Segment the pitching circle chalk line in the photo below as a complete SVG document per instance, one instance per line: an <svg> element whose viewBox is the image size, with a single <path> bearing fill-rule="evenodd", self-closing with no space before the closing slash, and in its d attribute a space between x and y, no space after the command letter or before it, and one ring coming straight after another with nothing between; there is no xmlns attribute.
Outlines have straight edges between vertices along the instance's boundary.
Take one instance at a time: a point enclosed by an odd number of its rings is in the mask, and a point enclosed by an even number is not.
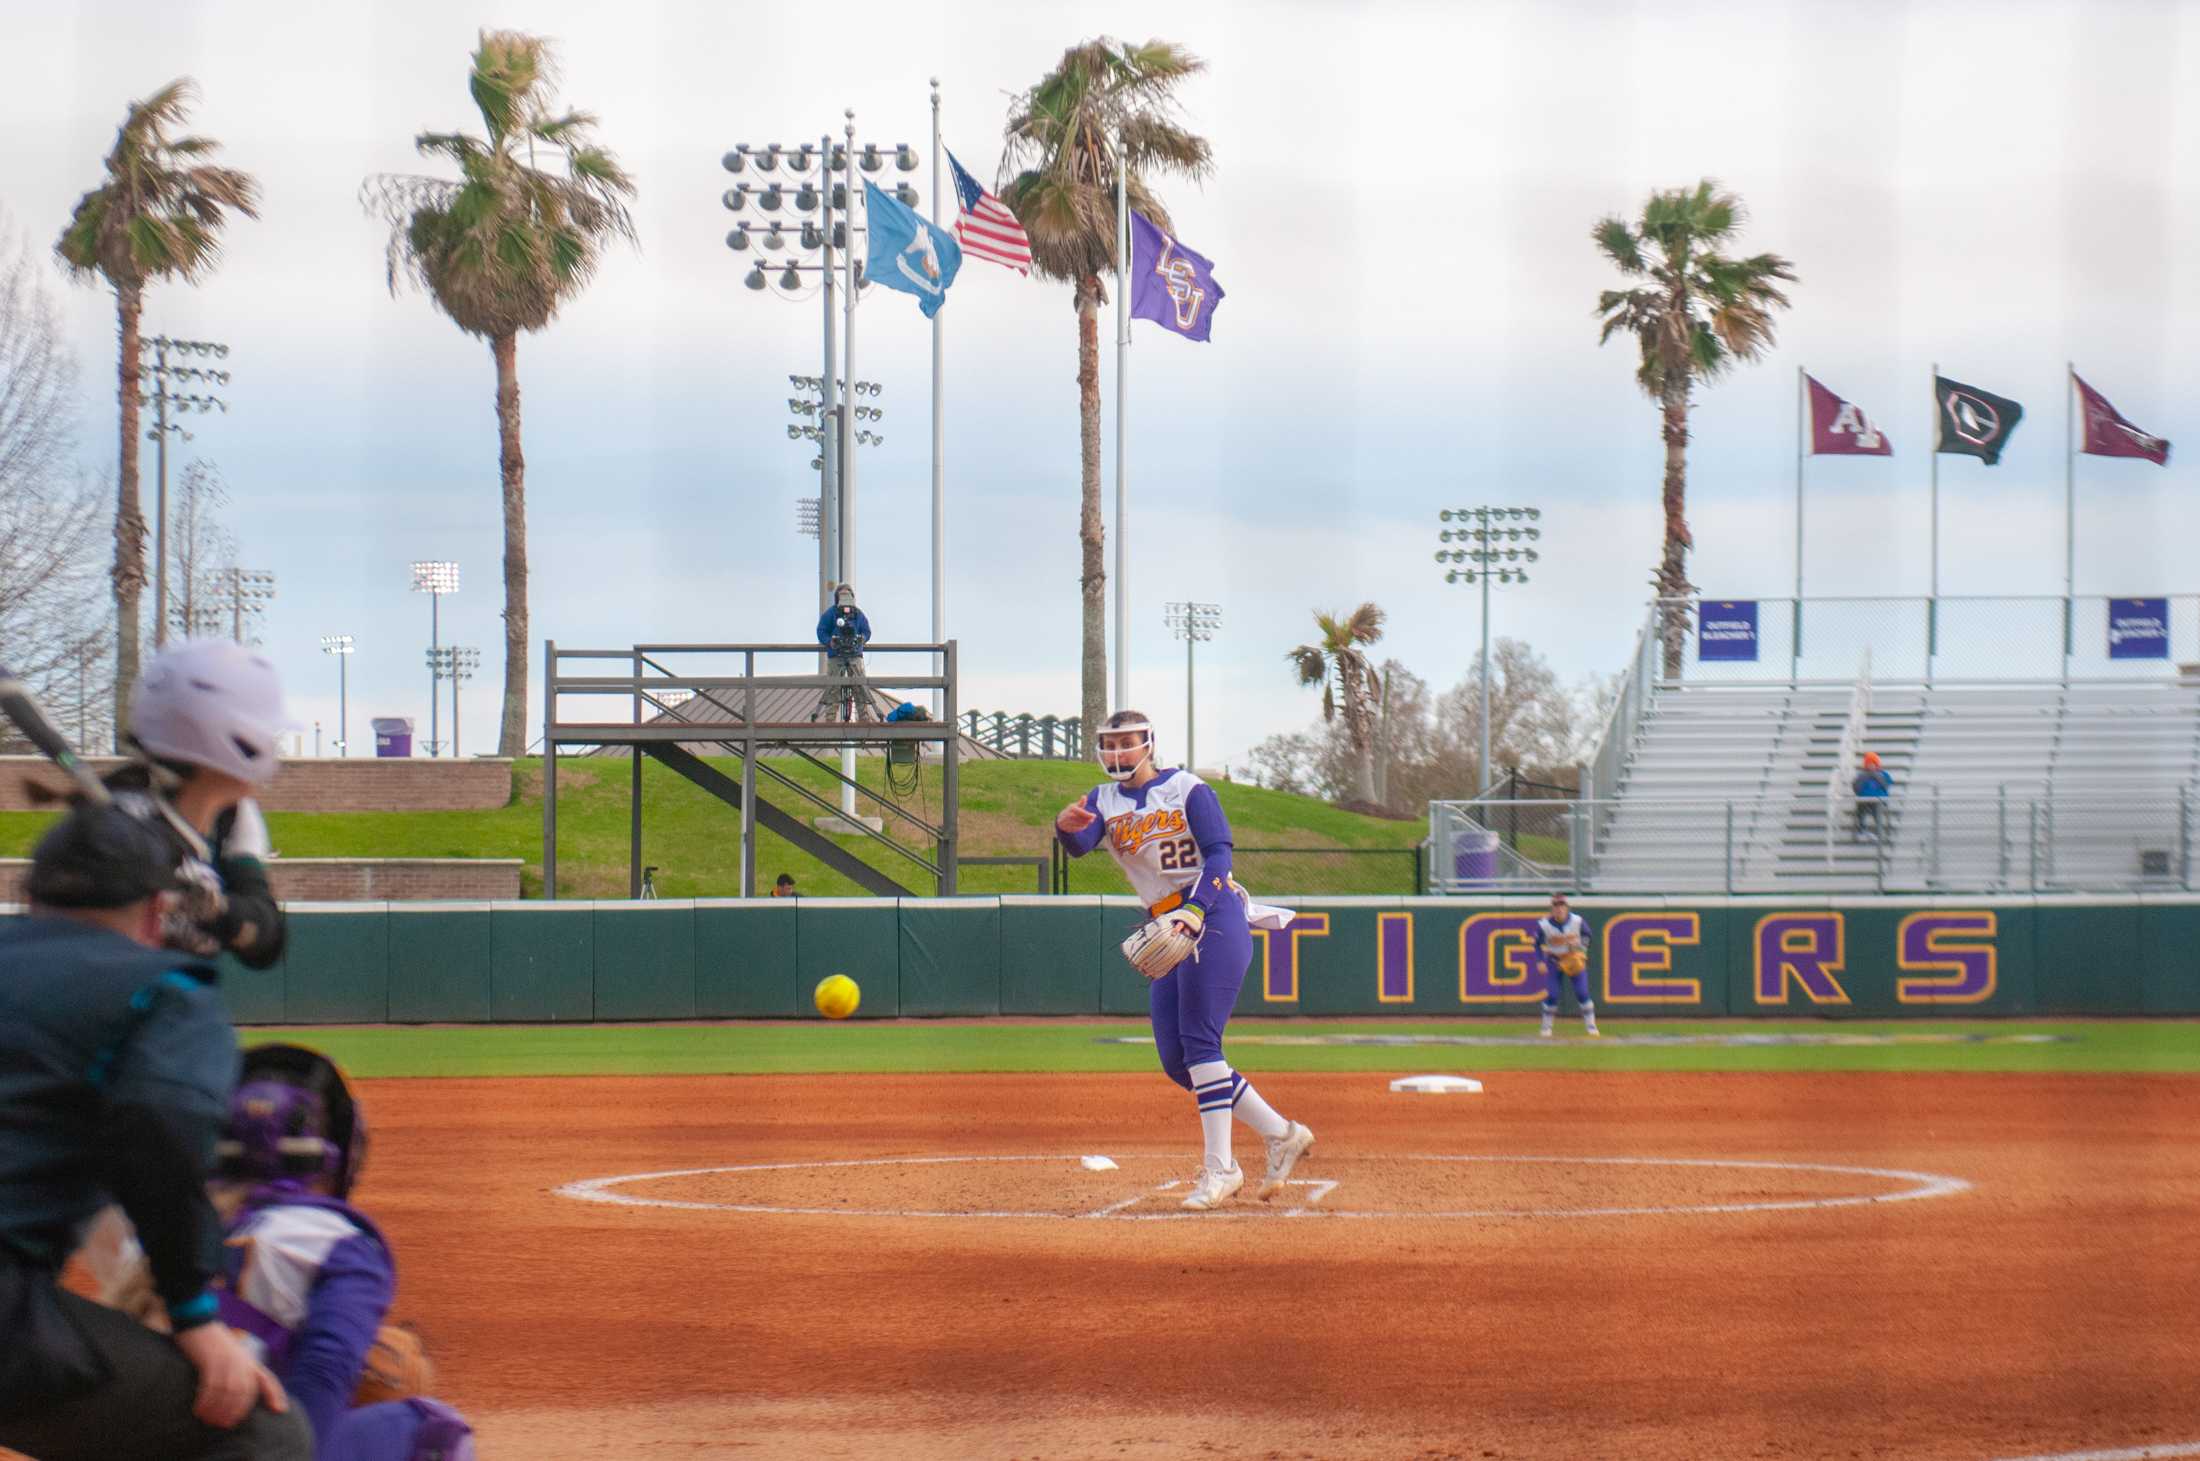
<svg viewBox="0 0 2200 1461"><path fill-rule="evenodd" d="M1923 1200L1959 1195L1973 1186L1963 1178L1906 1170L1820 1163L1698 1158L1413 1154L1367 1154L1367 1159L1411 1162L1703 1168L1857 1176L1911 1184L1896 1191L1777 1201L1539 1209L1505 1208L1418 1212L1308 1208L1224 1210L1206 1213L1133 1213L1121 1202L1083 1213L969 1209L953 1210L817 1207L712 1202L642 1196L616 1190L634 1184L679 1178L762 1172L1016 1163L1080 1163L1083 1153L1055 1155L943 1155L746 1164L626 1174L576 1180L553 1189L554 1195L581 1201L627 1206L764 1215L938 1219L1011 1219L1145 1222L1318 1216L1336 1219L1542 1219L1801 1211Z"/></svg>

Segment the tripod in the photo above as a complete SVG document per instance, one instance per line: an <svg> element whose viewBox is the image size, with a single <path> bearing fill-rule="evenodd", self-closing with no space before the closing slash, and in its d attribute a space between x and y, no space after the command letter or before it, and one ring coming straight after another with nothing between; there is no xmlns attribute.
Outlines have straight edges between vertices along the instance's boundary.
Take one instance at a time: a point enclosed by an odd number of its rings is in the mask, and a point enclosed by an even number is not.
<svg viewBox="0 0 2200 1461"><path fill-rule="evenodd" d="M836 640L828 651L828 675L834 682L825 687L809 718L812 723L822 720L843 722L866 721L878 722L879 716L865 677L859 644Z"/></svg>

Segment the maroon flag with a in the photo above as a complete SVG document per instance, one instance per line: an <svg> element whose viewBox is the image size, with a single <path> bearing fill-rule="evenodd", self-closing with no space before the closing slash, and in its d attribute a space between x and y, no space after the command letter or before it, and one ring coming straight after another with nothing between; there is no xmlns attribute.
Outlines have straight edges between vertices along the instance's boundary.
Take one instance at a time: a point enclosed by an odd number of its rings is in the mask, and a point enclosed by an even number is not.
<svg viewBox="0 0 2200 1461"><path fill-rule="evenodd" d="M1891 456L1891 446L1886 437L1865 415L1860 408L1840 397L1806 374L1809 405L1811 452L1815 454L1857 454Z"/></svg>
<svg viewBox="0 0 2200 1461"><path fill-rule="evenodd" d="M2083 438L2080 450L2085 454L2142 458L2166 466L2170 448L2169 440L2142 432L2121 416L2107 399L2072 372L2072 380L2078 392L2083 410Z"/></svg>

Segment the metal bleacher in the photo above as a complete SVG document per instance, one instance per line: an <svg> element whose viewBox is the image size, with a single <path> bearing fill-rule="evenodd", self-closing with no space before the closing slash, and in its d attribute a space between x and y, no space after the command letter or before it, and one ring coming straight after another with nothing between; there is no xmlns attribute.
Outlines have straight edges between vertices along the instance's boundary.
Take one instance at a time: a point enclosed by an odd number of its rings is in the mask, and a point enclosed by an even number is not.
<svg viewBox="0 0 2200 1461"><path fill-rule="evenodd" d="M1536 888L1566 884L1599 892L2117 892L2192 889L2200 804L2200 667L2080 661L2061 639L2063 675L2038 674L2028 638L2009 650L2013 673L1996 678L1991 664L1963 663L1964 677L1939 677L1913 644L1862 642L1850 681L1824 677L1836 650L1814 645L1819 679L1802 675L1800 645L1781 679L1706 666L1703 675L1667 675L1651 623L1646 628L1602 742L1583 774L1581 801L1533 804L1537 842L1495 848L1496 876L1477 877L1465 847L1494 827L1520 824L1520 811L1491 800L1433 805L1439 889ZM1877 836L1856 827L1853 782L1863 752L1877 752L1894 783Z"/></svg>

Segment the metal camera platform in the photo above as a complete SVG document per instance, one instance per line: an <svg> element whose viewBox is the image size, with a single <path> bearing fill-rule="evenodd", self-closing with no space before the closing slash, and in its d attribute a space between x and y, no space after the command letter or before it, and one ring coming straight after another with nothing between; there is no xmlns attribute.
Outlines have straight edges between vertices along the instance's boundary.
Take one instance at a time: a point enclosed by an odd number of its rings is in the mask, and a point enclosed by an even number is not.
<svg viewBox="0 0 2200 1461"><path fill-rule="evenodd" d="M652 757L741 814L741 897L757 896L756 828L763 826L878 896L911 896L916 891L758 794L759 781L861 835L903 879L930 879L940 897L956 893L960 752L956 641L938 644L868 644L862 693L899 702L938 690L943 704L939 720L810 720L822 697L850 686L848 677L828 674L818 644L641 644L618 650L560 649L553 640L545 643L544 822L544 898L557 896L557 793L559 757L579 748L631 748L630 896L641 896L642 758ZM883 755L898 766L922 757L936 747L941 775L940 818L936 824L858 781L824 753L842 751ZM876 829L769 763L766 756L795 757L831 778L846 797L868 798L879 815ZM692 747L702 746L741 758L738 781L703 759ZM774 664L809 673L762 673Z"/></svg>

